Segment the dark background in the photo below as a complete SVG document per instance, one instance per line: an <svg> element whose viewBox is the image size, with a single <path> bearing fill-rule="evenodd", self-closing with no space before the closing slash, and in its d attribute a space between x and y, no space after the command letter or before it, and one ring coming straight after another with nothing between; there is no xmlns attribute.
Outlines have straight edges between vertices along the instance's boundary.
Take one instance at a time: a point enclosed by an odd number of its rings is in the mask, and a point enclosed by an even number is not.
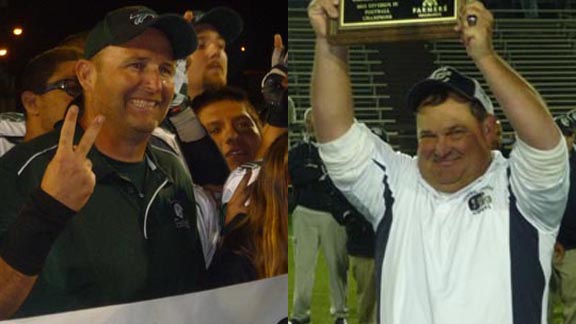
<svg viewBox="0 0 576 324"><path fill-rule="evenodd" d="M240 37L233 44L227 44L229 60L229 80L231 85L239 86L250 92L252 98L258 102L257 94L260 80L270 67L270 58L273 47L273 35L278 32L283 36L284 42L287 43L287 18L286 3L282 1L254 0L221 1L217 0L195 0L185 1L181 0L131 1L115 0L0 0L0 47L7 47L10 53L5 57L0 57L0 96L6 97L13 93L14 78L19 75L27 61L41 52L55 46L67 36L81 31L91 29L108 11L127 5L144 5L160 13L177 13L182 14L187 10L197 10L206 11L215 6L227 6L237 11L244 19L245 27ZM25 32L19 37L15 37L11 31L16 25L21 26ZM245 52L240 51L241 46L247 47Z"/></svg>

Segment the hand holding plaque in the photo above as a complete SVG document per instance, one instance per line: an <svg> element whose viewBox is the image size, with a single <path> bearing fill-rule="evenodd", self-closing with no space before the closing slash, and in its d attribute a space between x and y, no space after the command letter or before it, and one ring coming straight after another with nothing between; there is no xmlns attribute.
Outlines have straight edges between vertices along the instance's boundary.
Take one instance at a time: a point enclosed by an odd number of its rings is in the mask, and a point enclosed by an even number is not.
<svg viewBox="0 0 576 324"><path fill-rule="evenodd" d="M462 6L459 15L461 18L454 30L459 33L462 42L466 49L468 56L476 62L486 56L493 55L494 51L492 43L492 36L494 21L492 13L484 7L482 3L478 1L474 1Z"/></svg>
<svg viewBox="0 0 576 324"><path fill-rule="evenodd" d="M406 41L445 38L455 38L459 36L453 27L458 23L460 8L463 0L338 0L338 18L329 20L328 37L330 43L344 45L360 43Z"/></svg>
<svg viewBox="0 0 576 324"><path fill-rule="evenodd" d="M337 19L338 15L338 11L337 6L339 0L313 0L309 3L308 10L308 15L312 26L318 38L319 37L325 38L328 34L327 27L331 19Z"/></svg>

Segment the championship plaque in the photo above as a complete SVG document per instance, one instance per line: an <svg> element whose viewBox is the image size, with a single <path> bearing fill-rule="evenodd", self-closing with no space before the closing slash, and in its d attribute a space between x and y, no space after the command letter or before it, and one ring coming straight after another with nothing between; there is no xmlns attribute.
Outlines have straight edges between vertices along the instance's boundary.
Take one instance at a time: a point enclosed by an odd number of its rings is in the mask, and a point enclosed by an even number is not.
<svg viewBox="0 0 576 324"><path fill-rule="evenodd" d="M459 6L462 0L339 0L339 7L340 13L338 19L329 20L329 41L334 44L346 45L353 44L437 39L442 38L454 38L459 36L453 29L457 22Z"/></svg>

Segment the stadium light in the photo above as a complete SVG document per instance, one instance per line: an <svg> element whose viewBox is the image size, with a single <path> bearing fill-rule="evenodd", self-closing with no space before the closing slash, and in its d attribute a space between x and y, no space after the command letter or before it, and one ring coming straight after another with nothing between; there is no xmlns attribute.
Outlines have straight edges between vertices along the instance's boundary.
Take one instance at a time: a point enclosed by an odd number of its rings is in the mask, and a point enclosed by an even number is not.
<svg viewBox="0 0 576 324"><path fill-rule="evenodd" d="M241 46L240 49L243 53L244 52L246 51L246 47L245 46Z"/></svg>
<svg viewBox="0 0 576 324"><path fill-rule="evenodd" d="M22 35L23 31L23 29L19 27L15 27L13 30L13 34L17 36L18 36Z"/></svg>
<svg viewBox="0 0 576 324"><path fill-rule="evenodd" d="M0 48L0 57L3 57L7 55L8 54L8 50L5 48Z"/></svg>

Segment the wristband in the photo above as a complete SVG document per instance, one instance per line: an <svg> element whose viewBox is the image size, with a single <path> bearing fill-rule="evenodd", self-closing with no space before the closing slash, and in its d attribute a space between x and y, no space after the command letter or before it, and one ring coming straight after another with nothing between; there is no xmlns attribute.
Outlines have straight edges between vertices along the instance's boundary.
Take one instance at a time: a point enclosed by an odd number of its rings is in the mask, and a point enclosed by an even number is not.
<svg viewBox="0 0 576 324"><path fill-rule="evenodd" d="M29 276L37 275L41 270L50 251L53 244L59 235L65 228L67 224L75 212L58 201L40 189L32 193L31 198L23 207L19 215L15 221L8 229L0 246L0 255L6 263L18 271Z"/></svg>

